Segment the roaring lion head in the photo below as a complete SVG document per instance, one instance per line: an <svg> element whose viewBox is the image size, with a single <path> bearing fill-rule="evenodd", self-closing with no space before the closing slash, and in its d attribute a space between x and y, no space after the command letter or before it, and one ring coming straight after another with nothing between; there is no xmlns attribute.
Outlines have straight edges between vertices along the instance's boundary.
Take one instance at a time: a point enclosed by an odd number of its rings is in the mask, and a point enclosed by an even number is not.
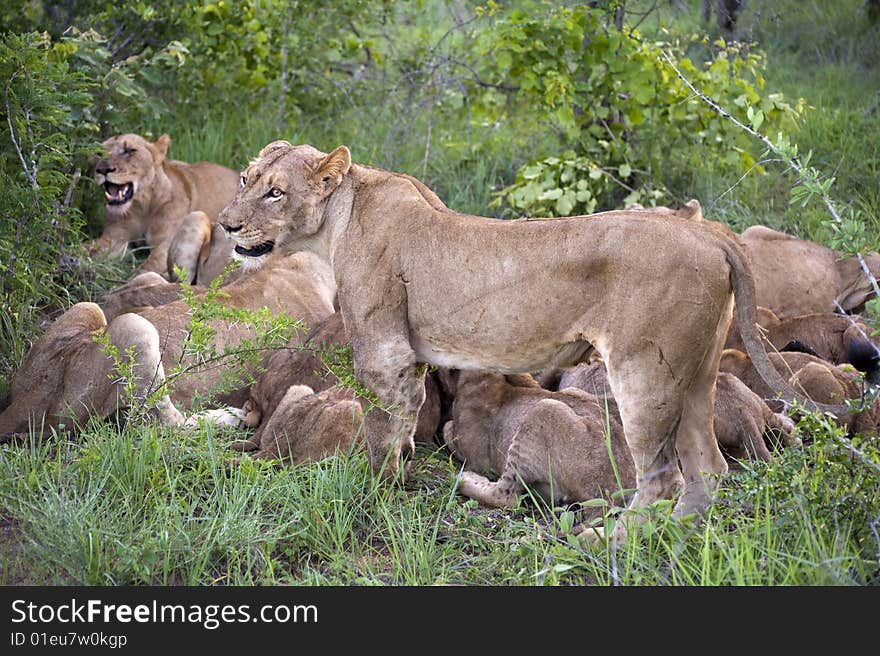
<svg viewBox="0 0 880 656"><path fill-rule="evenodd" d="M308 145L293 146L285 141L276 141L267 145L240 175L240 188L232 202L220 213L219 221L236 243L233 256L249 269L261 266L266 256L274 250L281 250L289 242L301 240L317 233L322 223L322 202L333 192L349 169L351 162L348 149L342 147L327 155Z"/></svg>
<svg viewBox="0 0 880 656"><path fill-rule="evenodd" d="M197 276L201 285L210 281L207 272L193 270L200 257L184 256L182 260L175 259L183 252L223 251L223 244L213 245L210 241L217 215L235 193L238 176L236 171L212 162L189 163L167 158L170 137L165 133L154 142L135 134L129 133L111 137L103 142L104 153L95 162L95 182L102 187L105 199L104 224L101 235L86 246L91 254L121 258L131 244L144 244L149 250L149 256L139 267L138 272L154 271L166 277L173 277L174 265L187 266L191 281ZM187 218L194 212L201 213L199 223L207 223L206 229L181 235L177 246L169 253L172 242Z"/></svg>
<svg viewBox="0 0 880 656"><path fill-rule="evenodd" d="M110 137L102 143L107 154L97 162L95 168L95 182L104 189L107 214L112 215L126 215L135 204L148 207L152 198L156 172L165 160L170 140L168 135L164 134L155 141L151 142L136 134L129 133Z"/></svg>

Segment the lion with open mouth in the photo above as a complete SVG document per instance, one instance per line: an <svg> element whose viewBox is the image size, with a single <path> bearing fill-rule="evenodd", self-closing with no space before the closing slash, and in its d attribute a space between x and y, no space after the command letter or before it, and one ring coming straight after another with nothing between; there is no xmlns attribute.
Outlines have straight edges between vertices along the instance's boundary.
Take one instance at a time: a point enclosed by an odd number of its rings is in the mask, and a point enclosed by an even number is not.
<svg viewBox="0 0 880 656"><path fill-rule="evenodd" d="M504 220L463 214L447 208L429 188L411 176L354 163L345 145L326 154L309 145L276 141L267 145L242 175L241 188L219 216L220 223L238 244L238 255L260 261L270 251L310 250L330 263L338 289L339 308L351 343L356 377L379 401L364 417L368 460L376 473L392 478L405 469L405 459L413 454L416 419L425 398L426 364L465 370L482 369L508 375L574 365L596 352L603 357L635 468L637 490L628 508L639 509L662 499L675 499L674 516L705 512L727 466L713 432L716 375L735 302L742 339L759 372L772 388L815 409L817 405L797 394L771 364L756 330L755 285L741 241L729 229L713 221L689 219L669 208L635 209L556 219L531 218ZM613 532L620 539L640 514L628 512ZM604 533L597 530L584 533L595 540Z"/></svg>
<svg viewBox="0 0 880 656"><path fill-rule="evenodd" d="M104 254L117 259L123 257L130 245L144 243L150 250L149 257L138 267L138 272L153 271L170 278L175 264L193 267L193 260L176 262L174 257L169 258L169 247L182 225L195 215L203 214L202 219L214 223L219 212L232 198L238 184L238 173L226 167L209 162L188 163L167 158L170 137L165 133L153 143L137 134L128 133L111 137L102 143L105 153L95 164L94 182L103 190L105 201L103 233L87 247L93 255ZM231 256L232 243L226 248ZM196 250L204 249L200 241ZM208 280L201 279L198 283L207 284ZM191 280L196 272L190 270Z"/></svg>

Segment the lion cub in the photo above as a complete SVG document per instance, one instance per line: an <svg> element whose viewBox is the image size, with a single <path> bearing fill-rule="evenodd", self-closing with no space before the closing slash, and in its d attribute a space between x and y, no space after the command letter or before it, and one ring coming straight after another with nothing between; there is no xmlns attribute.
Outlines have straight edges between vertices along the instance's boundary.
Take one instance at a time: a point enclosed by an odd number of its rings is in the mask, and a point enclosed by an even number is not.
<svg viewBox="0 0 880 656"><path fill-rule="evenodd" d="M800 440L795 436L795 423L784 414L773 412L763 400L734 375L720 371L716 380L716 388L713 423L716 440L731 469L742 469L741 462L749 459L772 460L771 452L765 440L770 441L772 445L794 446L800 444ZM558 383L558 389L580 389L596 395L611 397L611 391L606 381L607 372L601 359L596 358L563 372ZM616 411L616 405L611 405L612 409Z"/></svg>
<svg viewBox="0 0 880 656"><path fill-rule="evenodd" d="M851 434L876 431L880 421L880 399L871 398L869 387L859 372L851 365L836 365L812 354L789 351L769 354L771 361L780 373L788 378L792 385L817 402L840 402L847 399L852 400L856 405L863 404L857 411L842 416L835 421ZM722 354L719 370L732 373L741 380L773 409L781 409L783 405L757 373L751 360L747 355L735 349L725 349Z"/></svg>
<svg viewBox="0 0 880 656"><path fill-rule="evenodd" d="M616 411L610 411L605 399L574 389L556 392L541 389L530 375L504 375L487 372L451 370L441 379L447 392L454 396L450 420L443 426L443 440L456 458L465 464L458 492L487 506L513 507L526 484L553 503L570 503L597 498L609 498L615 491L635 488L635 469ZM483 475L490 472L500 473L500 478L494 483Z"/></svg>

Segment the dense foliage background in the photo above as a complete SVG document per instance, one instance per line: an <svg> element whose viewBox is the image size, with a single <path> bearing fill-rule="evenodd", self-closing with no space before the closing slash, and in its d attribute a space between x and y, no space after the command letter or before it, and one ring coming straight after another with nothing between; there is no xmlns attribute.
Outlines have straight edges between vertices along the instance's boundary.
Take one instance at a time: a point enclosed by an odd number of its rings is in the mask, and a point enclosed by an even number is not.
<svg viewBox="0 0 880 656"><path fill-rule="evenodd" d="M676 205L697 197L707 217L740 229L759 223L848 250L880 247L880 9L874 0L812 2L748 0L731 21L718 16L719 3L678 0L598 0L587 3L522 0L477 3L449 0L318 2L314 0L173 1L116 3L7 0L0 13L0 395L45 322L76 301L94 298L129 275L133 264L90 260L79 245L100 230L102 198L91 179L88 157L109 134L171 135L171 157L188 161L209 160L240 169L271 139L306 142L326 151L344 142L357 162L409 173L424 180L452 209L502 217L587 213L636 203ZM443 457L428 476L431 504L399 507L365 481L357 463L276 476L256 467L229 475L217 472L213 446L207 461L187 460L214 443L211 436L171 454L159 437L100 434L90 443L36 452L24 467L21 454L3 457L1 509L11 533L1 582L56 579L54 571L35 567L30 551L62 565L60 580L78 582L336 581L451 582L474 576L447 564L439 550L445 523L468 527L458 548L476 553L492 544L483 529L500 530L514 544L495 571L501 582L552 582L583 571L583 556L564 543L547 552L524 536L536 520L527 514L507 520L454 503ZM832 488L844 477L848 505L836 502L807 480L805 461L789 460L777 471L750 472L741 487L765 496L734 498L729 506L748 506L752 519L762 509L784 524L810 516L792 534L796 545L845 561L844 566L805 568L788 561L768 565L736 541L724 543L729 564L711 563L701 572L687 564L688 547L675 551L675 567L648 559L624 573L628 583L653 582L864 582L877 580L877 466L861 471L836 450L828 426L817 426L815 440L829 439L823 476ZM846 224L836 226L789 164L692 92L689 82L733 117L809 160L817 182L837 203ZM300 502L331 513L334 481L347 494L364 487L357 511L331 526L317 515L300 517L296 535L277 517L278 504ZM117 495L140 489L138 517L164 517L155 525L127 516L111 527L93 524L109 479ZM68 488L80 491L79 522L33 512L38 500ZM161 522L184 524L196 496L229 527L181 528L177 539L160 530ZM399 564L355 566L343 556L364 533L383 543L379 551ZM785 482L802 478L810 510L777 512ZM409 561L399 553L413 528L434 540L423 560ZM587 580L611 582L607 561L592 559ZM848 526L851 533L814 536L814 521ZM144 507L165 493L183 498L184 506ZM769 551L789 550L743 528L736 539L763 541ZM138 467L109 454L111 448L135 453ZM509 562L518 549L527 552L526 561ZM658 558L666 562L665 539L659 539Z"/></svg>

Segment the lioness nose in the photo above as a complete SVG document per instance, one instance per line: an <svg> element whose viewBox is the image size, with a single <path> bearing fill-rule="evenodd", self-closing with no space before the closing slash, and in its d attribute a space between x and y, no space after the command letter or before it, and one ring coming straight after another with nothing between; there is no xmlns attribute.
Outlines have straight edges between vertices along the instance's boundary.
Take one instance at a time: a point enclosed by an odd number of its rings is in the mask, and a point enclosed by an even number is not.
<svg viewBox="0 0 880 656"><path fill-rule="evenodd" d="M109 173L113 172L117 169L115 167L111 167L109 163L105 161L100 161L96 166L96 172L105 175Z"/></svg>
<svg viewBox="0 0 880 656"><path fill-rule="evenodd" d="M233 233L237 232L241 230L241 226L238 226L234 227L222 222L220 224L223 229L228 233Z"/></svg>

